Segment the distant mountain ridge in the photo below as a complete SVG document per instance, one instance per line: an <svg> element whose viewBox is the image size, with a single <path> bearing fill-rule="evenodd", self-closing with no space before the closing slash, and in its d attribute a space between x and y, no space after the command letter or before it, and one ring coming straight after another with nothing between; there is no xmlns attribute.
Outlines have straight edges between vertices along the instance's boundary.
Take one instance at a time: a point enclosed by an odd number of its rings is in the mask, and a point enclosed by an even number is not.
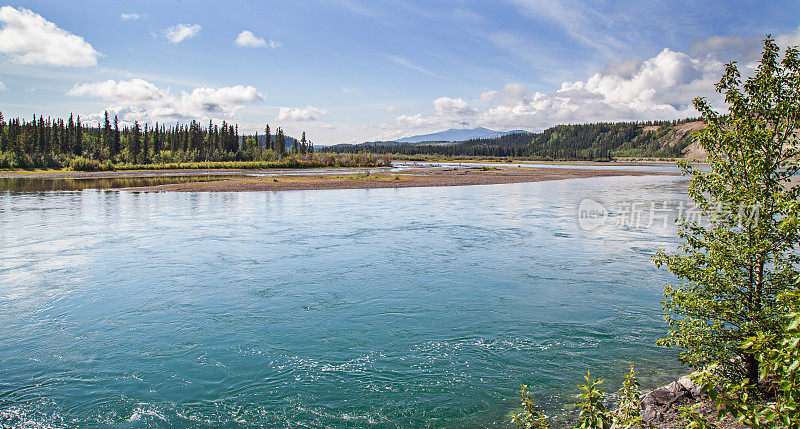
<svg viewBox="0 0 800 429"><path fill-rule="evenodd" d="M703 129L706 125L695 117L671 121L609 122L558 125L535 133L526 132L516 134L512 131L496 137L470 139L459 141L445 141L445 139L471 137L469 133L458 135L447 132L472 130L449 130L445 132L405 138L406 142L390 141L368 142L357 144L342 144L326 147L329 152L348 153L368 152L374 154L391 154L414 157L421 155L524 158L547 160L607 160L623 158L682 158L701 161L706 155L692 138L692 133ZM485 129L477 129L477 132L492 132Z"/></svg>
<svg viewBox="0 0 800 429"><path fill-rule="evenodd" d="M489 129L482 127L469 129L450 129L443 131L429 134L417 135L394 140L395 142L400 143L442 142L460 142L475 139L491 139L510 134L525 133L531 133L525 130L516 130L504 132Z"/></svg>

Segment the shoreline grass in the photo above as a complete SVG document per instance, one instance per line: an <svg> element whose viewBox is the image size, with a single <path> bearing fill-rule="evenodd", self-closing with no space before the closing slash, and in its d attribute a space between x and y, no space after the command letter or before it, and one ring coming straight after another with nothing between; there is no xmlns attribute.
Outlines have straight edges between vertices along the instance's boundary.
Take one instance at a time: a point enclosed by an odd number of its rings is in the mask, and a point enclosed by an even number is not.
<svg viewBox="0 0 800 429"><path fill-rule="evenodd" d="M26 164L25 166L13 167L4 164L0 171L15 172L100 172L123 171L191 170L215 170L230 169L235 170L276 169L348 168L363 167L386 167L391 166L391 158L384 156L379 157L368 154L316 154L299 157L289 156L277 160L231 161L187 161L152 163L137 163L123 162L115 163L109 160L103 161L81 157L71 158L63 162L51 164L53 168L47 168L47 165Z"/></svg>

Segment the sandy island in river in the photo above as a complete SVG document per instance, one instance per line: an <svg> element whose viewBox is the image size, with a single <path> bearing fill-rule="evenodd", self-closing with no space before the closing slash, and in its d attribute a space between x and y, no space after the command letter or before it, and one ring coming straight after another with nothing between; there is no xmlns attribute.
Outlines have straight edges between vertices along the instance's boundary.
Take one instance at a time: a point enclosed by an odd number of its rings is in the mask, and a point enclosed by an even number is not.
<svg viewBox="0 0 800 429"><path fill-rule="evenodd" d="M212 192L344 189L399 188L501 184L544 181L594 177L659 175L674 175L678 173L664 172L599 169L566 168L500 167L482 167L463 166L459 167L430 167L414 168L392 171L388 168L352 169L338 171L334 169L293 171L289 170L168 170L142 171L86 172L0 172L0 178L45 178L56 179L121 178L207 175L209 180L205 181L125 188L118 190L154 192ZM226 175L218 180L213 179L217 175Z"/></svg>

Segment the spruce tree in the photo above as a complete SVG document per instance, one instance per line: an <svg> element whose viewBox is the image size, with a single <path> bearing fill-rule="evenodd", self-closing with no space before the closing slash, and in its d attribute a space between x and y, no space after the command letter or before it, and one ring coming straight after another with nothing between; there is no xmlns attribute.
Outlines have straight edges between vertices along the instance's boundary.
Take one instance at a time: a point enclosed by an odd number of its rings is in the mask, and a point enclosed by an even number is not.
<svg viewBox="0 0 800 429"><path fill-rule="evenodd" d="M83 132L82 125L80 119L78 115L75 127L75 135L73 143L73 152L76 156L80 156L82 154Z"/></svg>
<svg viewBox="0 0 800 429"><path fill-rule="evenodd" d="M274 147L272 141L270 127L268 123L265 127L265 148L269 148L269 151L274 152Z"/></svg>
<svg viewBox="0 0 800 429"><path fill-rule="evenodd" d="M113 133L113 146L112 155L115 156L121 151L120 133L118 125L118 118L115 114L113 124L114 128Z"/></svg>
<svg viewBox="0 0 800 429"><path fill-rule="evenodd" d="M63 148L62 152L67 153L71 153L74 147L75 133L76 133L74 120L73 118L73 114L71 113L68 120L67 127L67 138L65 143L65 147Z"/></svg>
<svg viewBox="0 0 800 429"><path fill-rule="evenodd" d="M111 136L111 128L108 114L107 109L104 113L104 119L101 146L103 150L107 150L109 153L113 155L113 144Z"/></svg>
<svg viewBox="0 0 800 429"><path fill-rule="evenodd" d="M129 143L128 150L131 158L131 162L136 163L139 159L141 144L141 136L140 127L137 120L135 121L133 126L131 135L129 137Z"/></svg>
<svg viewBox="0 0 800 429"><path fill-rule="evenodd" d="M7 140L5 136L5 124L2 112L0 112L0 153L4 152L8 150L7 144Z"/></svg>

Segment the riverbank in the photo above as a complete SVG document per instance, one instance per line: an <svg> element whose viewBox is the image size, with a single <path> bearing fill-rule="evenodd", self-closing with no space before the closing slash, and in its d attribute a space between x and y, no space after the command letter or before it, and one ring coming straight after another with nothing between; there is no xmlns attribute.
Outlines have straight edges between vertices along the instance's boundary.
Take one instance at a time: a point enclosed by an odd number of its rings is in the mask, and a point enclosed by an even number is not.
<svg viewBox="0 0 800 429"><path fill-rule="evenodd" d="M135 191L214 192L311 190L336 189L362 189L387 188L432 187L500 184L534 182L593 177L620 176L671 175L676 173L636 171L573 169L523 168L506 167L484 168L446 167L429 167L431 168L408 169L400 171L370 170L336 174L271 174L202 182L180 183L152 186L126 188Z"/></svg>
<svg viewBox="0 0 800 429"><path fill-rule="evenodd" d="M63 171L5 172L0 173L0 180L38 179L47 181L49 190L68 190L98 188L109 188L143 192L215 192L353 189L427 187L479 185L534 182L594 177L660 175L676 175L674 172L576 168L558 168L462 166L415 166L408 168L379 168L280 170L243 170L239 169L223 170L171 170L84 172ZM61 181L87 185L75 187L58 187Z"/></svg>

